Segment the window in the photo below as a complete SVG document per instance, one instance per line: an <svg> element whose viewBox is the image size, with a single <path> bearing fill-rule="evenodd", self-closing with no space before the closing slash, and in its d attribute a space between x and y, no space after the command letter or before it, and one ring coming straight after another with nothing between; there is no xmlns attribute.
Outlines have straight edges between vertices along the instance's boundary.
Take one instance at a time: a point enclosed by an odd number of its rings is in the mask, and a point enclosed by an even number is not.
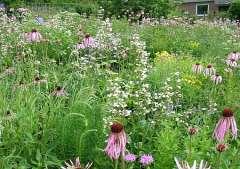
<svg viewBox="0 0 240 169"><path fill-rule="evenodd" d="M196 7L196 15L199 16L203 16L208 15L209 11L209 4L197 4Z"/></svg>

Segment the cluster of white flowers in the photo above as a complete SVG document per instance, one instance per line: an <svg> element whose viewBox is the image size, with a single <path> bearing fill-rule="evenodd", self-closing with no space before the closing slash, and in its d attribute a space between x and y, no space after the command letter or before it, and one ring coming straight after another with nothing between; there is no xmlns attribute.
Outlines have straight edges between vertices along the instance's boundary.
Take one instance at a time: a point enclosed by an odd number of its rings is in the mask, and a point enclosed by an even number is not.
<svg viewBox="0 0 240 169"><path fill-rule="evenodd" d="M167 115L171 115L176 113L176 109L181 108L182 104L181 106L182 93L181 88L182 90L181 84L182 80L181 82L180 74L181 73L177 72L173 74L166 80L159 96L159 101L160 107L162 112Z"/></svg>
<svg viewBox="0 0 240 169"><path fill-rule="evenodd" d="M101 21L101 25L96 35L96 42L97 40L99 50L103 50L105 51L106 49L110 51L111 55L110 57L111 61L113 59L126 58L127 56L125 47L123 46L120 34L116 33L113 32L112 28L112 24L109 18L105 19L107 20Z"/></svg>
<svg viewBox="0 0 240 169"><path fill-rule="evenodd" d="M21 34L22 32L21 25L19 22L9 19L5 13L3 16L0 16L0 40L1 38L0 47L0 57L5 57L9 55L10 53L14 53L16 49L17 50L21 48L18 47L22 46L22 42L20 37L17 37L13 42L13 39L10 37L13 35L15 35L15 37ZM16 47L17 45L17 49Z"/></svg>
<svg viewBox="0 0 240 169"><path fill-rule="evenodd" d="M179 72L174 73L167 79L162 88L158 91L154 91L151 87L151 85L147 82L147 78L152 67L149 61L149 54L146 50L146 46L144 42L140 40L139 34L134 34L131 43L131 47L136 51L137 55L136 62L136 66L134 72L135 76L134 80L125 80L118 78L114 80L110 81L108 88L109 95L107 96L108 110L114 116L119 116L142 115L144 116L148 114L164 113L168 115L174 112L177 108L181 107L181 100L182 96L181 91L181 81Z"/></svg>
<svg viewBox="0 0 240 169"><path fill-rule="evenodd" d="M124 82L124 80L120 78L115 78L117 79L111 80L109 82L108 92L109 94L107 95L109 111L110 112L114 115L118 116L119 115L124 116L128 116L130 115L132 111L129 109L128 111L128 103L127 105L128 100L131 95L131 84L133 83L128 83Z"/></svg>
<svg viewBox="0 0 240 169"><path fill-rule="evenodd" d="M118 65L119 60L127 58L128 54L127 53L128 49L124 47L121 38L119 34L113 32L112 29L112 25L111 20L107 18L106 20L101 21L101 25L95 37L91 37L92 40L94 40L94 48L89 47L82 49L74 48L71 55L77 57L79 61L79 66L81 70L87 70L90 68L98 69L100 67L111 67L111 63L117 63Z"/></svg>
<svg viewBox="0 0 240 169"><path fill-rule="evenodd" d="M132 47L136 48L137 56L136 63L137 61L135 72L137 75L140 81L144 81L147 77L149 72L151 69L151 65L149 63L149 59L150 53L146 51L146 44L145 42L140 40L139 34L134 34L131 43Z"/></svg>
<svg viewBox="0 0 240 169"><path fill-rule="evenodd" d="M65 11L66 12L61 12L53 16L51 17L53 18L48 19L45 24L46 26L52 29L58 29L56 30L60 31L68 36L70 36L74 33L70 30L73 29L75 29L78 25L79 15L77 13L73 13ZM51 32L52 31L48 32L51 33Z"/></svg>

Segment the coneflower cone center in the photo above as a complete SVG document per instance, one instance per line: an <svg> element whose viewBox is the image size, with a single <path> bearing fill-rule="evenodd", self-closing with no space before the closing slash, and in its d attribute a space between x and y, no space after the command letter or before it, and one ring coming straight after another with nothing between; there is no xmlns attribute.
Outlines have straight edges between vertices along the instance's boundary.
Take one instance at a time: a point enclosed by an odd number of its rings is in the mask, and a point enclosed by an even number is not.
<svg viewBox="0 0 240 169"><path fill-rule="evenodd" d="M115 123L111 125L111 132L116 133L120 133L123 129L123 125L119 123Z"/></svg>
<svg viewBox="0 0 240 169"><path fill-rule="evenodd" d="M85 37L86 38L90 38L90 34L86 34Z"/></svg>
<svg viewBox="0 0 240 169"><path fill-rule="evenodd" d="M41 79L39 77L35 77L35 81L39 81Z"/></svg>
<svg viewBox="0 0 240 169"><path fill-rule="evenodd" d="M232 117L233 115L233 111L230 109L224 109L223 113L223 117Z"/></svg>
<svg viewBox="0 0 240 169"><path fill-rule="evenodd" d="M207 68L212 68L212 65L208 65Z"/></svg>
<svg viewBox="0 0 240 169"><path fill-rule="evenodd" d="M57 86L56 90L59 91L63 90L62 89L62 88L63 87Z"/></svg>
<svg viewBox="0 0 240 169"><path fill-rule="evenodd" d="M37 30L36 29L32 29L32 32L37 32Z"/></svg>
<svg viewBox="0 0 240 169"><path fill-rule="evenodd" d="M226 147L227 146L223 144L219 144L217 147L217 151L221 152L225 151Z"/></svg>

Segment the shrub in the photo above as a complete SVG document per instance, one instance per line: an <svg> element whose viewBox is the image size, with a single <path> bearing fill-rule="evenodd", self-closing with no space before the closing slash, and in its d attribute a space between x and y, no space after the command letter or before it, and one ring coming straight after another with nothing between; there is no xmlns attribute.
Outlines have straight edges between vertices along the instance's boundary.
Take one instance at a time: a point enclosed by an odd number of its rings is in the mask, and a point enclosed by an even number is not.
<svg viewBox="0 0 240 169"><path fill-rule="evenodd" d="M113 1L105 0L99 0L99 4L105 9L108 11L110 11L110 13L115 15L120 16L124 15L127 11L130 12L138 13L142 11L143 9L146 13L150 13L152 17L155 17L166 16L170 13L170 9L172 9L172 5L173 3L168 0L124 0L126 1L118 0L111 0Z"/></svg>
<svg viewBox="0 0 240 169"><path fill-rule="evenodd" d="M92 14L97 14L98 9L98 5L95 3L79 3L79 4L76 8L76 12L80 14L86 14L88 16Z"/></svg>
<svg viewBox="0 0 240 169"><path fill-rule="evenodd" d="M230 16L232 19L238 19L239 21L240 17L240 0L234 0L231 5L229 10Z"/></svg>

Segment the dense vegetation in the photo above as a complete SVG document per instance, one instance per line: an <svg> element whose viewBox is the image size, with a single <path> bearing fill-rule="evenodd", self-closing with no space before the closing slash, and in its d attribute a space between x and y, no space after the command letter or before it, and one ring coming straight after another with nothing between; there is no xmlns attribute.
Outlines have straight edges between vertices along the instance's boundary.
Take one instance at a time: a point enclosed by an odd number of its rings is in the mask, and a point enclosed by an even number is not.
<svg viewBox="0 0 240 169"><path fill-rule="evenodd" d="M63 7L64 6L68 4L75 4L76 9L78 13L96 14L98 8L101 6L107 11L105 15L111 16L113 15L118 16L122 16L127 13L125 12L130 12L139 13L144 10L145 12L154 17L165 16L167 16L170 12L170 10L173 10L174 5L173 1L165 0L129 0L125 1L119 0L72 0L65 1L61 0L7 0L3 0L4 3L11 6L20 6L23 4L33 3L40 4L46 3L50 4L59 5Z"/></svg>
<svg viewBox="0 0 240 169"><path fill-rule="evenodd" d="M29 14L20 22L1 13L0 20L0 73L0 108L0 168L4 169L11 168L25 169L58 168L64 165L64 161L80 156L81 163L93 162L92 169L110 169L114 168L129 169L149 168L154 169L168 169L175 168L174 156L191 164L195 161L205 160L215 169L236 169L240 166L239 159L239 138L233 133L234 139L229 131L222 141L212 137L214 129L219 119L223 118L222 114L223 110L230 118L235 117L237 124L240 120L239 113L239 105L240 95L239 86L240 80L237 59L228 58L229 54L240 49L239 30L234 24L230 23L199 21L193 24L181 18L167 20L157 23L148 20L140 25L124 20L112 20L92 17L86 18L76 13L63 12L48 18L45 22L39 22ZM126 154L132 153L139 157L145 154L150 154L154 160L151 164L145 165L139 158L134 162L126 162L125 166L116 160L111 160L104 151L111 124L117 121L123 125L128 139ZM214 73L210 77L200 72L199 64L205 68L211 65L223 79L217 81L218 76Z"/></svg>

